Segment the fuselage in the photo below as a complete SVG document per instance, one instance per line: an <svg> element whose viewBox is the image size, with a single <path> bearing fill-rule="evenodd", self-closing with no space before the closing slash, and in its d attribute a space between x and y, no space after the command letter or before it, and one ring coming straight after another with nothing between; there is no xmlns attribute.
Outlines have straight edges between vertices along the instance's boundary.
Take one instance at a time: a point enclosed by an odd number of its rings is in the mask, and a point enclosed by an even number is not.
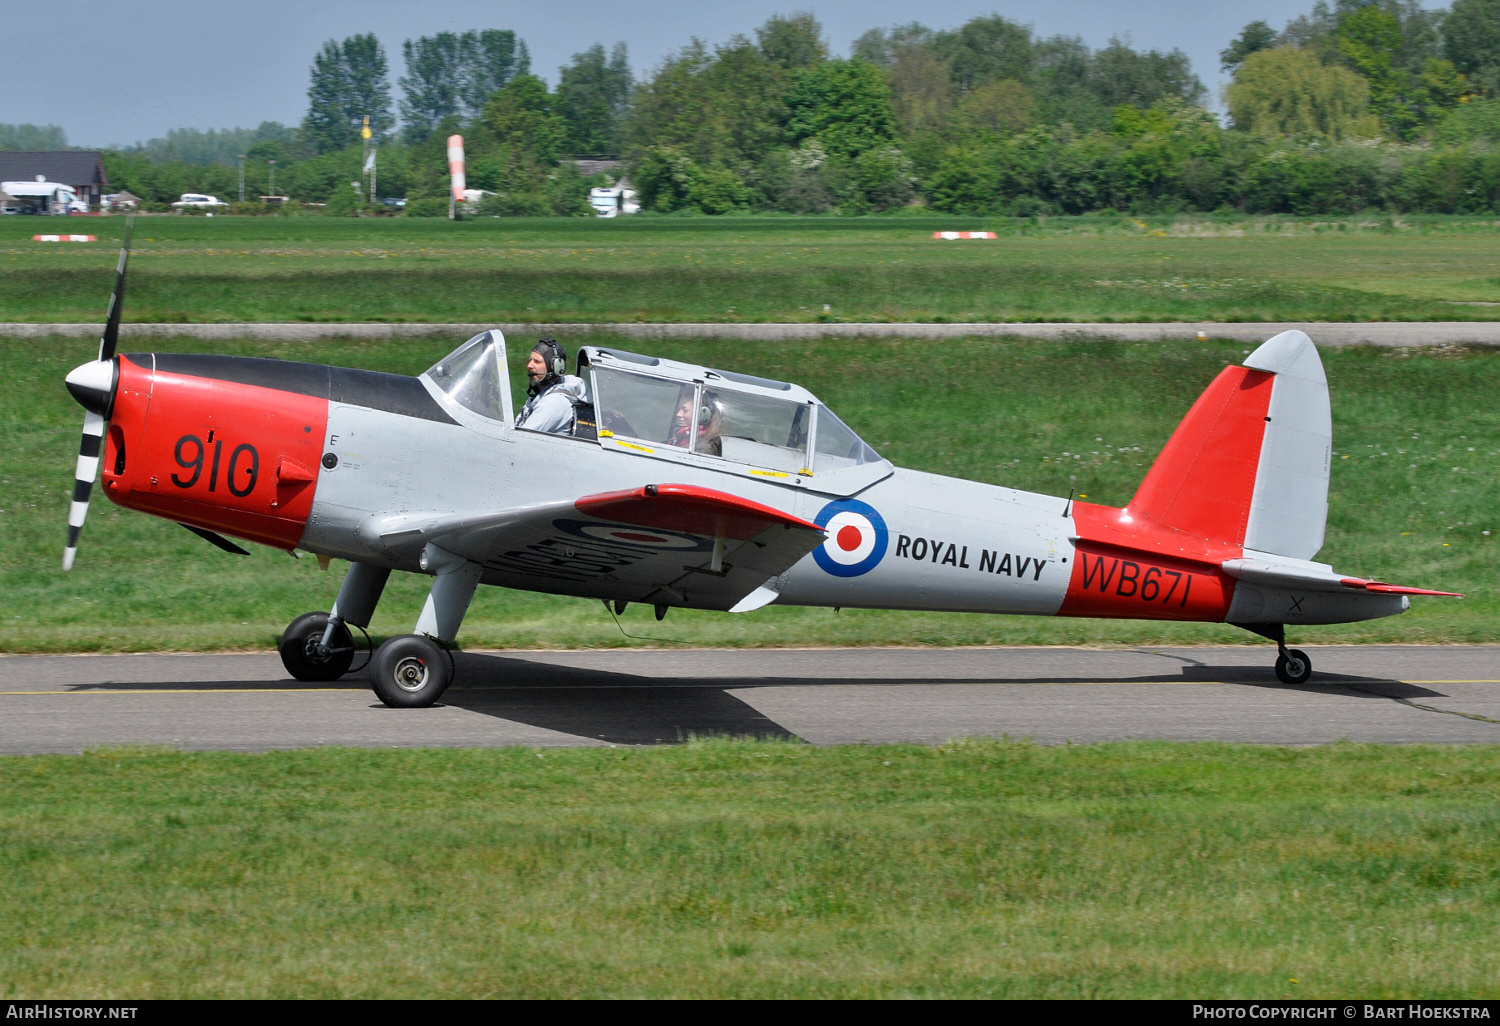
<svg viewBox="0 0 1500 1026"><path fill-rule="evenodd" d="M829 540L774 581L781 604L950 611L1240 622L1249 603L1275 604L1280 623L1323 623L1388 615L1406 608L1405 596L1352 593L1288 601L1274 589L1247 587L1218 565L1243 553L1230 546L1191 542L1156 552L1108 542L1089 527L1121 512L1066 499L898 468L871 469L851 487L849 478L748 469L710 455L517 430L502 420L476 416L422 378L269 360L169 354L124 354L103 456L103 492L121 506L255 542L406 571L423 572L413 553L388 546L391 518L488 512L551 503L654 483L677 483L721 490L826 526ZM645 598L622 592L607 572L643 543L591 533L581 525L575 543L541 543L499 553L483 565L483 584L626 602Z"/></svg>

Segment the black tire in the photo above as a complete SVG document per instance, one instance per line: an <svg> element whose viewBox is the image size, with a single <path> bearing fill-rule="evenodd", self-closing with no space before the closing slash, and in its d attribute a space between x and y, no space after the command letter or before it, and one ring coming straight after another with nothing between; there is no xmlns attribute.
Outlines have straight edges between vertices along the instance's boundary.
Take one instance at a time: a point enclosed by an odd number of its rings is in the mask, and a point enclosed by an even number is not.
<svg viewBox="0 0 1500 1026"><path fill-rule="evenodd" d="M1300 685L1308 680L1312 671L1312 663L1306 653L1300 650L1289 650L1284 654L1278 655L1275 667L1276 674L1283 683L1290 685Z"/></svg>
<svg viewBox="0 0 1500 1026"><path fill-rule="evenodd" d="M356 653L353 638L347 627L340 623L336 629L330 642L328 654L320 654L317 650L329 621L329 614L324 612L309 612L292 621L284 633L279 646L279 652L286 670L297 680L307 682L331 682L339 679L350 669Z"/></svg>
<svg viewBox="0 0 1500 1026"><path fill-rule="evenodd" d="M425 708L435 703L453 680L453 664L447 652L431 639L418 635L405 635L390 638L377 651L372 661L370 674L373 690L383 703L393 708Z"/></svg>

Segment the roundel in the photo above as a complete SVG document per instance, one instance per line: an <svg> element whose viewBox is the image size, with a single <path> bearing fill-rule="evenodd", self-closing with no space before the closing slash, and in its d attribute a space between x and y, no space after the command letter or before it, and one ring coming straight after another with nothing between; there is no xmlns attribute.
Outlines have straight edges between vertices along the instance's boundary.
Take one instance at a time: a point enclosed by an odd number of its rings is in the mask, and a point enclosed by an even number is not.
<svg viewBox="0 0 1500 1026"><path fill-rule="evenodd" d="M844 499L831 502L823 508L814 520L816 525L825 529L828 537L813 553L816 563L829 574L842 577L854 577L867 573L880 563L888 547L888 532L883 518L872 506L854 499Z"/></svg>

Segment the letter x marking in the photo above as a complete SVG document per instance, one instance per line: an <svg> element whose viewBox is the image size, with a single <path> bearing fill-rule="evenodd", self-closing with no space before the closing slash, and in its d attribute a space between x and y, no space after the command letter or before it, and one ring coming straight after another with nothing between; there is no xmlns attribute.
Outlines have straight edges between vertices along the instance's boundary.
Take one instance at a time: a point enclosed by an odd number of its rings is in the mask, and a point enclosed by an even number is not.
<svg viewBox="0 0 1500 1026"><path fill-rule="evenodd" d="M1302 612L1301 603L1303 599L1293 597L1291 606L1288 612Z"/></svg>

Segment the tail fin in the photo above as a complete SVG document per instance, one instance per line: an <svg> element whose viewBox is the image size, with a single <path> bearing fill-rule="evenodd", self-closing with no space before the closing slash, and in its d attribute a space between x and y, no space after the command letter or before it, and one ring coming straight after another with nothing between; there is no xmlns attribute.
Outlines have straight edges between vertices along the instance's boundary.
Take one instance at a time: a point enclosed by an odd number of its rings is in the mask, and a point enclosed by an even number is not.
<svg viewBox="0 0 1500 1026"><path fill-rule="evenodd" d="M1322 547L1326 521L1331 442L1331 421L1326 378L1315 347L1305 333L1291 329L1261 344L1239 367L1227 367L1198 399L1171 437L1125 511L1133 518L1200 538L1298 559L1310 559Z"/></svg>

